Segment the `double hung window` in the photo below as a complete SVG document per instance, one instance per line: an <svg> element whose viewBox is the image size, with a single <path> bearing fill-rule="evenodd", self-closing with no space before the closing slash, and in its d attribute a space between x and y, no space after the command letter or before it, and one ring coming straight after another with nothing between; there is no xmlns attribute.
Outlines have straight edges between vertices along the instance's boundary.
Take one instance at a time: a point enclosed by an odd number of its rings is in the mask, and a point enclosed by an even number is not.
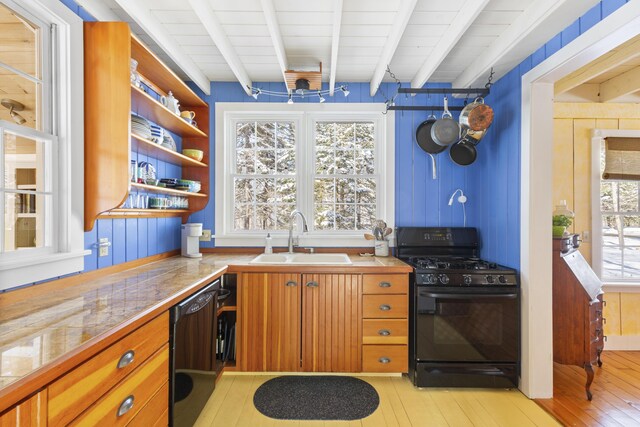
<svg viewBox="0 0 640 427"><path fill-rule="evenodd" d="M281 105L273 104L248 105L218 103L216 107L218 136L216 178L216 239L226 245L258 243L267 232L276 237L285 235L290 225L290 214L296 209L303 212L309 222L308 244L338 246L357 243L377 218L385 218L388 223L392 223L393 211L393 117L384 116L377 104L327 105L302 105L290 111L282 111Z"/></svg>

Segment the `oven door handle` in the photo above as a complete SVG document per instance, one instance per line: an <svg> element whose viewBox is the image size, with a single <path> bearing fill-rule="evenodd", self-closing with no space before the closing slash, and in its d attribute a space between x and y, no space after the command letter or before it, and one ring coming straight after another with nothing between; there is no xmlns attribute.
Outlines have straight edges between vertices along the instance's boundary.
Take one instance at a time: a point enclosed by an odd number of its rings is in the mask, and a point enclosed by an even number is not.
<svg viewBox="0 0 640 427"><path fill-rule="evenodd" d="M516 293L505 293L483 294L466 294L448 293L426 292L420 292L419 297L441 298L444 299L467 299L490 298L497 298L516 299L519 295Z"/></svg>

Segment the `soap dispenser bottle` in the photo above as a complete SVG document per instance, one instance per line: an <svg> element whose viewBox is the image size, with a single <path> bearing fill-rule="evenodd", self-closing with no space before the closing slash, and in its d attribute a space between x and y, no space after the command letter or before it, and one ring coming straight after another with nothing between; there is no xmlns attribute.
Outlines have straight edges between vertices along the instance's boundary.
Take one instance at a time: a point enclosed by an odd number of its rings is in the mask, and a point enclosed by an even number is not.
<svg viewBox="0 0 640 427"><path fill-rule="evenodd" d="M271 254L273 253L272 242L272 238L269 232L265 240L265 246L264 253L267 254Z"/></svg>

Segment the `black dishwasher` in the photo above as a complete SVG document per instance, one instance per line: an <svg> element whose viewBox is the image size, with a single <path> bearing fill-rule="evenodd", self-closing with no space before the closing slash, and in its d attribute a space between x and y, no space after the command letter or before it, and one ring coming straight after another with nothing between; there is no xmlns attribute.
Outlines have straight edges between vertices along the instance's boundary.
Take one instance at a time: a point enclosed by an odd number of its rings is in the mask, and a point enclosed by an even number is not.
<svg viewBox="0 0 640 427"><path fill-rule="evenodd" d="M218 279L172 308L170 314L170 341L171 345L170 366L170 425L177 427L192 426L207 402L215 387L216 370L217 302L217 297L222 282Z"/></svg>

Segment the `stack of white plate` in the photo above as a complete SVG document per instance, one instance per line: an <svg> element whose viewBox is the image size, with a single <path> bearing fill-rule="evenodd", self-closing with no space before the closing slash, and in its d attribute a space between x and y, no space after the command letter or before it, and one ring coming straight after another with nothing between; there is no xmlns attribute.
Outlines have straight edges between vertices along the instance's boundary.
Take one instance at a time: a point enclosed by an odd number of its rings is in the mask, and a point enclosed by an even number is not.
<svg viewBox="0 0 640 427"><path fill-rule="evenodd" d="M131 114L131 132L143 138L147 139L151 139L152 136L150 124L145 118Z"/></svg>

